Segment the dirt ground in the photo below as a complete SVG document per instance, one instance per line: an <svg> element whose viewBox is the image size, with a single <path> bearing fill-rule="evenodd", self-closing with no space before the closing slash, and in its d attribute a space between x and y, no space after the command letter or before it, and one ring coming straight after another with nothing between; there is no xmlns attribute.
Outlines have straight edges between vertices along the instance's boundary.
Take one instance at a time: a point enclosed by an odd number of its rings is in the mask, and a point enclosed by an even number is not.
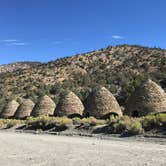
<svg viewBox="0 0 166 166"><path fill-rule="evenodd" d="M3 166L166 166L166 142L160 142L162 143L152 141L148 142L142 141L137 141L133 139L121 138L113 138L109 140L104 140L95 138L77 137L58 136L50 135L39 135L22 133L8 132L0 132L0 165Z"/></svg>

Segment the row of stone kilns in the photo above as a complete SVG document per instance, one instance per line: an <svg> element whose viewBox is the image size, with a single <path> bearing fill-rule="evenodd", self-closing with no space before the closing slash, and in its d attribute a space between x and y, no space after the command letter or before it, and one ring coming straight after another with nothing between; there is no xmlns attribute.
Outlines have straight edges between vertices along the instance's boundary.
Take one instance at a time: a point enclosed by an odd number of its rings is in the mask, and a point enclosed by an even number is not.
<svg viewBox="0 0 166 166"><path fill-rule="evenodd" d="M88 98L87 103L85 107L84 106L80 99L72 92L71 91L65 94L60 100L60 101L57 106L54 102L50 97L46 95L41 98L37 104L35 104L29 99L27 99L23 100L22 104L19 105L15 100L13 100L6 105L2 112L0 116L2 118L12 118L21 119L25 118L29 116L33 116L35 117L43 115L65 116L71 117L74 116L85 116L83 115L93 116L97 118L100 118L105 115L112 112L117 114L118 115L122 115L122 112L120 107L115 98L106 88L102 87L100 87L100 88L92 92L92 93Z"/></svg>
<svg viewBox="0 0 166 166"><path fill-rule="evenodd" d="M69 92L64 96L60 100L57 106L50 97L46 95L42 97L36 105L29 99L24 99L21 105L20 105L14 100L8 103L1 113L0 118L10 118L12 117L17 119L21 119L25 118L29 116L35 116L35 117L43 115L66 116L70 117L75 116L93 116L97 118L101 118L109 116L111 114L122 116L122 111L117 101L113 95L104 87L100 87L92 92L88 97L85 102L85 108L81 101L73 92ZM163 89L154 82L149 80L139 88L130 98L127 103L126 108L123 113L130 116L143 116L152 113L162 112L166 112L166 95Z"/></svg>

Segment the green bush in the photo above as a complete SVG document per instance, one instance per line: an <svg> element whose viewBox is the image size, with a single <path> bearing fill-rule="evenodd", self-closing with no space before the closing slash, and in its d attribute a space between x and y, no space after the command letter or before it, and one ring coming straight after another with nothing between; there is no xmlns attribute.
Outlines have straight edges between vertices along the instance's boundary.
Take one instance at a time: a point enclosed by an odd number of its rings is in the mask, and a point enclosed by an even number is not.
<svg viewBox="0 0 166 166"><path fill-rule="evenodd" d="M24 124L24 121L22 120L8 119L0 119L0 128L1 128L5 126L5 128L10 128L18 124Z"/></svg>
<svg viewBox="0 0 166 166"><path fill-rule="evenodd" d="M143 117L141 121L142 123L142 125L145 130L149 130L157 128L164 126L166 126L166 114L161 114L163 113L155 115L150 115Z"/></svg>
<svg viewBox="0 0 166 166"><path fill-rule="evenodd" d="M110 120L110 125L112 130L112 134L113 133L125 135L133 135L142 134L144 130L143 129L139 119L135 118L133 118L126 116L122 116L124 117L118 117L111 119Z"/></svg>
<svg viewBox="0 0 166 166"><path fill-rule="evenodd" d="M134 121L136 122L131 123L131 125L128 130L128 134L131 135L133 135L142 134L144 131L140 122L138 121Z"/></svg>
<svg viewBox="0 0 166 166"><path fill-rule="evenodd" d="M81 119L77 117L71 119L66 117L52 117L46 116L34 117L30 117L25 120L5 119L0 119L0 128L10 128L18 124L25 124L27 128L32 127L35 131L41 130L41 131L50 129L55 127L61 131L64 129L66 129L71 125L92 126L104 125L104 130L102 130L103 133L118 134L125 136L135 135L144 133L144 130L147 131L154 129L158 129L162 127L162 129L166 130L166 114L162 113L161 114L151 115L139 118L134 118L127 116L118 117L112 116L107 120L95 119L97 118L91 117Z"/></svg>
<svg viewBox="0 0 166 166"><path fill-rule="evenodd" d="M72 120L66 117L54 117L44 116L41 116L37 117L29 117L26 121L27 126L38 126L40 129L40 127L42 128L48 126L63 126L70 125L72 124Z"/></svg>
<svg viewBox="0 0 166 166"><path fill-rule="evenodd" d="M161 114L163 113L159 114L155 117L160 121L160 123L163 125L161 126L166 126L166 114Z"/></svg>
<svg viewBox="0 0 166 166"><path fill-rule="evenodd" d="M80 117L75 117L71 119L73 120L72 121L74 125L78 125L82 124L82 119L78 118Z"/></svg>
<svg viewBox="0 0 166 166"><path fill-rule="evenodd" d="M97 119L93 117L90 117L81 119L77 117L76 117L72 119L74 125L75 124L84 124L82 125L89 124L91 126L102 125L107 124L107 121L105 120Z"/></svg>

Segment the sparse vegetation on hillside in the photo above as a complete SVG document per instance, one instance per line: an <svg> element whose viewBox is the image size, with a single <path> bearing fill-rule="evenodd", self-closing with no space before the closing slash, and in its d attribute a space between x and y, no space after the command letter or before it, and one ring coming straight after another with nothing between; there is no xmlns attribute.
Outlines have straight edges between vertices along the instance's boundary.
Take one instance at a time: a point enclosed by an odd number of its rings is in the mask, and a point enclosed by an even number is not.
<svg viewBox="0 0 166 166"><path fill-rule="evenodd" d="M32 65L34 67L23 68L10 72L5 72L0 74L0 111L8 100L23 98L29 98L36 102L36 98L47 94L51 96L53 100L57 103L59 100L59 95L65 93L66 90L70 90L74 92L82 101L86 98L93 88L99 85L104 86L108 89L114 94L118 101L120 105L124 106L128 98L131 94L139 85L150 77L153 80L159 84L164 88L166 88L166 51L158 48L150 48L138 46L120 45L122 46L110 47L88 53L82 54L75 56L63 58L58 60L43 64Z"/></svg>

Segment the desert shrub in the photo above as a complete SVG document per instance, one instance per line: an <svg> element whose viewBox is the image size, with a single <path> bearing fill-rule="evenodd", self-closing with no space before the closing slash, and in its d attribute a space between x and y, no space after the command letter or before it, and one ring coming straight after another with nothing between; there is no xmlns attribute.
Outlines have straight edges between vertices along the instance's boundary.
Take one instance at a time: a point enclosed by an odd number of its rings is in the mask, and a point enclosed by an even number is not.
<svg viewBox="0 0 166 166"><path fill-rule="evenodd" d="M15 120L11 119L13 120L7 120L6 123L6 128L10 128L18 124L21 124L22 122L23 121Z"/></svg>
<svg viewBox="0 0 166 166"><path fill-rule="evenodd" d="M48 126L52 127L59 126L65 126L70 125L72 124L72 120L66 117L54 117L44 116L40 116L38 117L31 117L27 118L26 123L27 126L34 126L34 127L43 129L48 127Z"/></svg>
<svg viewBox="0 0 166 166"><path fill-rule="evenodd" d="M150 115L143 117L141 121L142 123L142 125L145 130L149 130L161 127L162 126L166 126L166 114L159 114L155 115Z"/></svg>
<svg viewBox="0 0 166 166"><path fill-rule="evenodd" d="M156 116L152 115L149 115L145 117L142 119L142 124L144 129L146 130L150 130L157 127L161 125L159 121L157 121Z"/></svg>
<svg viewBox="0 0 166 166"><path fill-rule="evenodd" d="M80 117L75 117L71 119L73 120L72 121L74 125L80 125L82 123L82 119L78 118Z"/></svg>
<svg viewBox="0 0 166 166"><path fill-rule="evenodd" d="M24 124L24 121L22 120L8 119L0 119L0 128L4 126L7 128L10 128L18 124Z"/></svg>
<svg viewBox="0 0 166 166"><path fill-rule="evenodd" d="M162 125L162 126L166 126L166 114L158 114L156 117L160 122Z"/></svg>
<svg viewBox="0 0 166 166"><path fill-rule="evenodd" d="M140 122L138 121L133 122L135 123L131 123L131 125L128 130L128 134L131 135L133 135L142 134L144 131Z"/></svg>
<svg viewBox="0 0 166 166"><path fill-rule="evenodd" d="M84 119L76 118L71 119L73 120L73 124L83 124L83 125L87 124L91 126L94 126L107 124L107 121L105 120L97 119L93 117L90 117L86 118L82 118Z"/></svg>
<svg viewBox="0 0 166 166"><path fill-rule="evenodd" d="M97 119L93 117L87 117L89 118L84 118L82 119L82 123L85 123L83 124L87 123L93 126L106 124L108 122L105 120Z"/></svg>
<svg viewBox="0 0 166 166"><path fill-rule="evenodd" d="M110 124L112 132L113 133L125 135L135 135L143 133L143 129L139 119L133 118L126 116L122 116L124 117L111 117L110 122Z"/></svg>
<svg viewBox="0 0 166 166"><path fill-rule="evenodd" d="M0 128L2 128L4 124L3 120L0 120Z"/></svg>
<svg viewBox="0 0 166 166"><path fill-rule="evenodd" d="M59 125L63 125L61 126L66 125L72 125L72 120L66 117L56 117L55 122Z"/></svg>

